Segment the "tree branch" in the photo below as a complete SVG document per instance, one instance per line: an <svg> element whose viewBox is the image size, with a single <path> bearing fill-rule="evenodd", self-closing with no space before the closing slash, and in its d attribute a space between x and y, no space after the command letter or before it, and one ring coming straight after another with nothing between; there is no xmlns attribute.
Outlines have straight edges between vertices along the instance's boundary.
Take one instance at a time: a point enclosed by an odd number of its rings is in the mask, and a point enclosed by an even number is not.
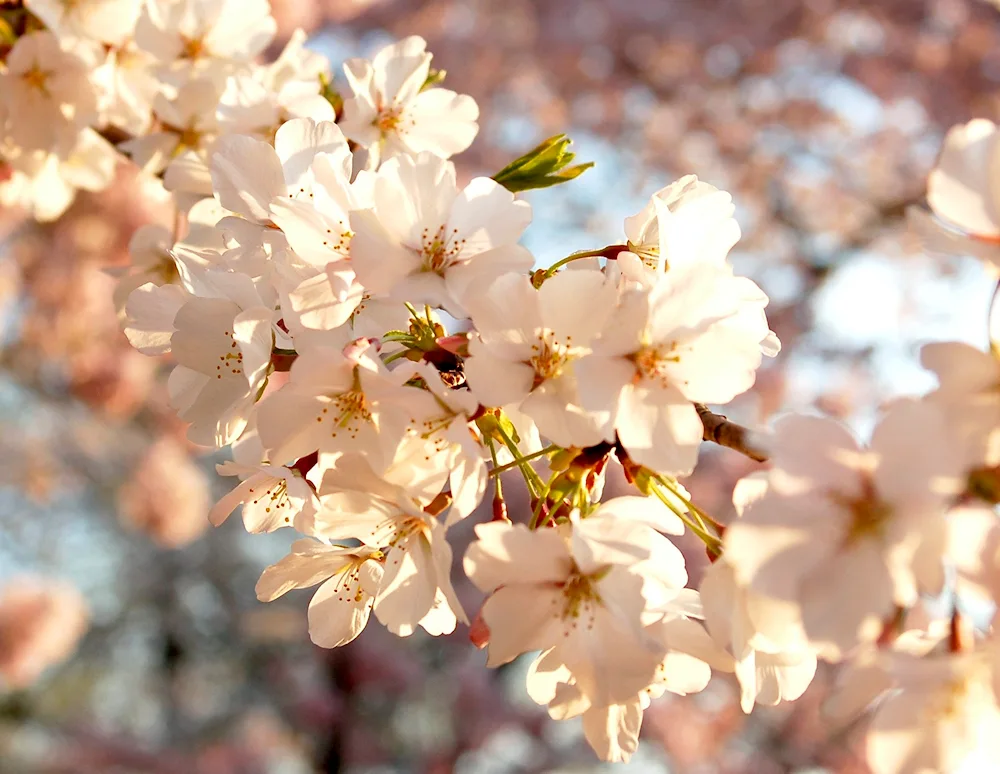
<svg viewBox="0 0 1000 774"><path fill-rule="evenodd" d="M768 462L768 455L751 441L751 430L728 420L725 416L714 413L703 404L695 403L695 407L704 426L703 439L734 450L753 460L760 462Z"/></svg>

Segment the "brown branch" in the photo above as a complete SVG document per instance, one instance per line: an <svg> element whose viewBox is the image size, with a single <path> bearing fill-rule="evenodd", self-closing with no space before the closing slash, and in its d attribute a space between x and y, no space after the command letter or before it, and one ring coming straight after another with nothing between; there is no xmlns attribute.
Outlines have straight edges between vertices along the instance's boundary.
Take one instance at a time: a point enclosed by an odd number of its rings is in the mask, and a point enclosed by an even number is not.
<svg viewBox="0 0 1000 774"><path fill-rule="evenodd" d="M750 440L751 430L728 420L725 416L714 413L703 404L695 403L695 407L704 426L703 439L734 450L753 460L760 462L768 462L768 455Z"/></svg>

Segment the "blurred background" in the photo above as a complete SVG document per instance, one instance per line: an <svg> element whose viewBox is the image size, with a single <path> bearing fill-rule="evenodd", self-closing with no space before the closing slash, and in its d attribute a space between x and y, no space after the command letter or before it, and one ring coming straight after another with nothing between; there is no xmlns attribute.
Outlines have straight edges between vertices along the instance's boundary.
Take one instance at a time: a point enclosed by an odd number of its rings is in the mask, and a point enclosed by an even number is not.
<svg viewBox="0 0 1000 774"><path fill-rule="evenodd" d="M118 329L107 268L128 264L127 242L137 226L170 218L161 196L122 164L119 182L106 193L80 197L63 219L43 227L10 210L0 216L0 774L272 774L430 772L482 773L599 771L576 723L554 723L524 694L525 661L489 672L463 626L451 637L396 639L374 624L350 647L324 652L307 641L304 591L263 606L252 591L261 568L286 553L289 534L248 538L237 517L213 532L206 522L207 507L230 486L212 472L224 456L189 447L165 400L165 364L133 352ZM473 95L483 109L480 138L457 162L463 177L492 173L551 134L567 131L580 158L598 165L571 184L530 194L536 217L526 241L544 266L570 252L622 241L622 218L639 210L654 190L689 172L733 193L744 237L732 255L738 272L752 276L770 296L769 318L785 350L725 412L745 425L764 425L779 411L820 411L842 418L864 434L881 402L933 386L916 361L920 342L949 338L984 345L992 279L975 260L925 254L906 226L905 209L919 201L946 128L976 115L997 119L1000 82L1000 11L981 0L381 0L272 0L283 38L302 25L334 66L411 33L425 36L450 88ZM856 727L831 731L820 715L833 675L822 667L807 695L794 704L742 715L733 683L721 676L694 698L665 697L646 712L642 745L626 771L742 774L864 772ZM708 447L689 487L704 509L726 522L733 483L756 466L733 452ZM688 545L691 580L698 581L705 560L697 545ZM470 612L480 605L478 593L463 580L458 592ZM452 530L458 557L471 534L471 522Z"/></svg>

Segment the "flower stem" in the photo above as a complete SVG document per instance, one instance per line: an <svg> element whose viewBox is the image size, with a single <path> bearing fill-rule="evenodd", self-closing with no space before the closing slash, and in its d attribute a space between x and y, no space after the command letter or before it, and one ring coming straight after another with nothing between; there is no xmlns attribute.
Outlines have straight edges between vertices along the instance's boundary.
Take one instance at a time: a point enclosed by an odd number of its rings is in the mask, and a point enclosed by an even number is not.
<svg viewBox="0 0 1000 774"><path fill-rule="evenodd" d="M519 460L502 465L497 465L497 460L494 452L493 459L494 467L488 474L494 476L512 469L519 466L523 462L530 461L550 454L561 448L553 444L530 454L524 456ZM492 444L491 451L493 451Z"/></svg>
<svg viewBox="0 0 1000 774"><path fill-rule="evenodd" d="M516 443L498 423L496 430L506 446L514 458L516 466L519 468L529 490L534 497L538 497L544 485L536 472L532 469L519 449Z"/></svg>
<svg viewBox="0 0 1000 774"><path fill-rule="evenodd" d="M711 534L703 524L699 525L685 513L678 509L671 498L663 490L664 486L661 480L651 480L652 493L685 524L692 533L702 541L709 550L717 554L721 552L722 540L716 535ZM691 507L683 498L679 498L687 505ZM697 510L692 507L692 513ZM676 492L670 492L676 496Z"/></svg>

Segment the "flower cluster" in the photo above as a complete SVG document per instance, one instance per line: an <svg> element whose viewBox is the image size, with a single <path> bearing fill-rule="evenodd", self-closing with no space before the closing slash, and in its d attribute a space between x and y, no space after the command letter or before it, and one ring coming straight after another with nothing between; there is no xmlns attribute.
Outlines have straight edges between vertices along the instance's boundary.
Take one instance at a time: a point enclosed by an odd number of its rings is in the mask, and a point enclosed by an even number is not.
<svg viewBox="0 0 1000 774"><path fill-rule="evenodd" d="M655 192L606 247L572 253L544 268L520 242L533 213L520 191L570 182L590 165L570 166L567 137L552 138L496 173L461 183L451 157L469 147L478 132L476 101L445 88L422 39L412 36L334 71L295 34L273 64L257 63L276 31L266 0L108 0L86 3L28 0L4 18L14 36L0 74L1 154L10 170L0 195L50 219L67 207L75 189L107 185L120 151L161 183L177 210L174 231L147 225L132 240L133 267L120 281L120 310L127 339L143 354L170 357L169 396L193 443L232 453L217 471L237 481L208 514L217 526L239 507L249 533L296 532L288 555L264 571L255 590L262 601L316 586L308 611L309 636L324 648L346 645L374 618L396 635L451 633L462 622L495 667L532 653L527 692L556 719L580 717L589 743L606 760L627 760L636 749L644 708L665 692L683 695L704 689L714 670L736 674L744 710L798 698L811 682L819 660L852 665L837 704L857 713L881 696L867 746L876 774L953 770L992 757L1000 709L994 687L1000 649L990 633L974 634L958 609L942 622L917 620L924 595L1000 598L1000 535L992 507L1000 502L1000 355L959 344L928 345L923 361L941 380L935 393L888 406L866 445L833 420L793 415L779 420L758 449L730 443L770 465L736 487L737 521L724 527L695 505L677 478L693 473L704 438L720 438L725 421L704 404L726 404L752 387L763 360L781 349L765 318L766 294L728 262L740 235L730 195L691 175ZM996 126L977 120L952 132L927 194L933 213L955 227L943 232L927 213L913 219L936 244L993 258L1000 239ZM695 590L674 539L688 532L704 543L712 563ZM460 563L454 558L449 530L475 513L486 513ZM529 495L526 513L509 513L500 475L519 472ZM486 597L478 611L466 611L453 585L455 563ZM619 467L634 493L604 499L604 479ZM138 491L127 499L162 514Z"/></svg>

